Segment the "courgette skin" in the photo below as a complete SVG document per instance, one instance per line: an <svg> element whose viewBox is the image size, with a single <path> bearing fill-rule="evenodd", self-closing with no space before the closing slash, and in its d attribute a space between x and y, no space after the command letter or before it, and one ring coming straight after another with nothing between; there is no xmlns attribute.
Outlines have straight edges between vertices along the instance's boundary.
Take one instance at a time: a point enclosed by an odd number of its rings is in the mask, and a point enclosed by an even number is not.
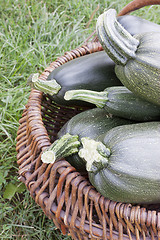
<svg viewBox="0 0 160 240"><path fill-rule="evenodd" d="M101 161L94 161L88 171L90 181L95 188L104 196L114 201L133 203L160 203L160 171L159 173L160 163L159 159L160 153L160 122L150 122L146 123L139 123L115 127L95 140L103 144L110 152L107 158L101 155ZM93 156L92 150L89 155ZM83 156L84 158L84 151Z"/></svg>
<svg viewBox="0 0 160 240"><path fill-rule="evenodd" d="M143 19L137 16L129 15L123 15L125 16L121 16L117 17L117 21L133 36L134 35L146 32L160 32L160 25L157 24L153 22L149 21L145 19Z"/></svg>
<svg viewBox="0 0 160 240"><path fill-rule="evenodd" d="M82 112L76 115L69 120L61 129L58 134L58 139L63 138L61 137L65 135L68 133L74 136L74 135L78 135L80 143L82 137L90 137L93 139L97 138L100 135L106 132L112 128L116 126L133 123L135 121L131 121L124 119L123 119L109 115L107 111L103 109L94 108ZM78 170L76 171L85 172L86 172L86 162L81 159L76 152L75 154L65 157L68 162Z"/></svg>
<svg viewBox="0 0 160 240"><path fill-rule="evenodd" d="M158 44L160 37L160 33L156 33L152 32L153 33L147 33L142 36L143 35L137 35L136 37L140 42L141 43L137 51L136 52L136 58L134 59L129 59L126 65L124 66L120 65L116 65L115 67L115 71L117 76L125 86L133 92L138 96L146 100L159 106L160 106L160 64L159 66L160 58L160 45ZM152 45L153 42L153 47Z"/></svg>
<svg viewBox="0 0 160 240"><path fill-rule="evenodd" d="M110 87L112 88L107 88L108 96L109 101L106 101L104 108L109 112L114 115L120 117L126 118L127 119L134 120L139 122L148 121L153 121L160 120L160 107L156 105L142 99L143 98L138 97L133 93L125 87Z"/></svg>

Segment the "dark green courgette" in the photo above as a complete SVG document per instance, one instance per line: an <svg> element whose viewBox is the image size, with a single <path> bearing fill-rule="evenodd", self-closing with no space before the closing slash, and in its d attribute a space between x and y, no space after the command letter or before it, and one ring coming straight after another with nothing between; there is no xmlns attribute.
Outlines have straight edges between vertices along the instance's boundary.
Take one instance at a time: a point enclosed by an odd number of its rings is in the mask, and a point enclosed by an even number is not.
<svg viewBox="0 0 160 240"><path fill-rule="evenodd" d="M83 147L79 152L80 157L85 159L89 178L92 184L102 195L111 200L132 203L160 203L160 160L159 162L160 154L160 122L147 122L115 127L95 140L88 138L82 138L81 140Z"/></svg>
<svg viewBox="0 0 160 240"><path fill-rule="evenodd" d="M98 37L104 49L107 53L116 63L115 67L115 71L117 76L123 84L126 87L137 95L155 104L160 105L160 46L159 42L160 36L160 32L151 32L138 34L133 37L130 33L123 28L121 24L119 24L116 18L116 12L114 9L110 9L100 16L97 21L97 31Z"/></svg>
<svg viewBox="0 0 160 240"><path fill-rule="evenodd" d="M118 87L112 87L108 88L101 92L92 91L88 90L75 90L67 91L64 97L67 100L73 100L71 99L82 100L94 104L98 107L100 108L104 108L110 113L116 116L129 119L131 120L140 121L153 121L160 120L160 107L145 100L137 96L125 87L121 86L116 86Z"/></svg>
<svg viewBox="0 0 160 240"><path fill-rule="evenodd" d="M81 146L80 141L82 137L88 136L94 138L116 126L133 123L133 121L131 121L115 117L110 116L106 110L96 108L94 109L87 110L76 115L69 120L61 129L58 134L58 140L53 143L49 148L49 149L42 154L42 161L47 163L51 163L60 158L65 157L67 161L77 169L77 171L84 172L86 171L85 163L77 154L77 153Z"/></svg>
<svg viewBox="0 0 160 240"><path fill-rule="evenodd" d="M60 66L52 71L48 77L46 81L39 79L37 74L33 75L30 80L30 85L38 90L51 95L53 100L58 104L63 105L83 105L84 102L77 101L73 101L69 102L64 100L64 95L66 91L76 89L88 89L96 91L103 91L106 87L122 85L120 81L116 76L114 71L115 63L108 57L104 51L100 51L77 58L70 61Z"/></svg>
<svg viewBox="0 0 160 240"><path fill-rule="evenodd" d="M138 16L128 15L123 15L125 16L121 16L117 17L117 21L133 36L134 35L147 32L160 32L160 25L159 25L155 23L139 17Z"/></svg>

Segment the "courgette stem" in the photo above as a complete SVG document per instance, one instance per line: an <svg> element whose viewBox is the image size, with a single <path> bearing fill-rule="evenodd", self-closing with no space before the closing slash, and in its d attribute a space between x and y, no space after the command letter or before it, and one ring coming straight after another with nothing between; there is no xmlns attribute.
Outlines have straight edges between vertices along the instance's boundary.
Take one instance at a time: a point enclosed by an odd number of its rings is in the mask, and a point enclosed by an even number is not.
<svg viewBox="0 0 160 240"><path fill-rule="evenodd" d="M111 42L107 35L103 25L103 17L105 16L101 15L100 15L97 20L96 29L98 38L105 51L113 61L117 64L125 64L127 62L127 58L125 56L121 55L121 53L117 50L116 49Z"/></svg>
<svg viewBox="0 0 160 240"><path fill-rule="evenodd" d="M138 40L133 37L130 33L123 28L121 24L117 21L116 17L116 13L115 9L110 9L110 10L104 13L103 24L105 29L108 34L108 36L113 43L114 41L114 45L121 50L122 48L124 52L127 51L130 55L130 51L128 50L133 50L133 57L137 48L137 44L139 44ZM131 53L132 55L132 52Z"/></svg>
<svg viewBox="0 0 160 240"><path fill-rule="evenodd" d="M96 172L99 168L103 168L107 166L108 164L108 159L111 154L111 153L110 149L106 147L103 143L89 138L87 137L85 137L81 139L81 142L83 147L79 150L78 155L86 161L86 170L88 171L92 171ZM98 168L96 167L98 164Z"/></svg>
<svg viewBox="0 0 160 240"><path fill-rule="evenodd" d="M66 100L74 100L74 99L78 100L82 100L96 105L97 107L102 108L106 105L105 104L108 100L108 92L106 91L97 92L97 91L86 90L81 89L79 90L70 90L65 93L64 98Z"/></svg>
<svg viewBox="0 0 160 240"><path fill-rule="evenodd" d="M107 53L112 59L116 64L120 64L125 65L129 58L135 58L136 54L135 53L139 44L139 41L135 38L128 32L127 32L121 24L117 21L116 17L116 13L115 9L109 9L109 10L100 15L97 20L97 26L96 24L97 33L99 40Z"/></svg>
<svg viewBox="0 0 160 240"><path fill-rule="evenodd" d="M31 87L43 92L47 94L54 95L58 93L61 88L61 87L57 82L55 79L49 80L43 80L39 79L39 75L36 73L37 74L33 74L29 77L28 82L28 83Z"/></svg>
<svg viewBox="0 0 160 240"><path fill-rule="evenodd" d="M78 135L71 135L68 133L67 133L59 139L54 142L47 150L42 153L41 158L42 162L47 163L53 163L57 160L61 158L63 158L73 154L79 151L80 142L78 140Z"/></svg>

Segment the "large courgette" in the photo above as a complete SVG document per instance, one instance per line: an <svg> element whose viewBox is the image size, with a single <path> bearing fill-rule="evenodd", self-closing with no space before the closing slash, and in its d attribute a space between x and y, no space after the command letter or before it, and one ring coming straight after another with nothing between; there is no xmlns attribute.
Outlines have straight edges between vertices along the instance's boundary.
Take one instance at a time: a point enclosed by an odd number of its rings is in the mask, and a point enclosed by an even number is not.
<svg viewBox="0 0 160 240"><path fill-rule="evenodd" d="M93 139L97 138L101 134L107 131L116 126L133 123L133 121L131 121L115 117L110 116L106 110L102 109L94 108L95 109L90 109L80 113L71 118L61 129L58 134L58 138L42 155L42 161L46 163L52 163L56 160L60 158L65 157L67 161L77 169L77 171L84 172L86 171L85 163L77 154L81 146L80 142L82 137L90 137Z"/></svg>
<svg viewBox="0 0 160 240"><path fill-rule="evenodd" d="M142 99L143 98L138 97L124 86L119 86L115 87L112 87L108 88L101 92L92 91L88 90L73 90L67 91L64 97L67 100L75 99L78 100L82 100L94 104L98 107L100 108L104 108L110 113L116 116L126 118L131 120L140 121L151 121L160 120L160 107L154 104Z"/></svg>
<svg viewBox="0 0 160 240"><path fill-rule="evenodd" d="M73 101L69 102L64 100L64 95L66 91L76 89L88 89L96 91L102 91L106 87L122 85L120 81L116 76L114 71L115 63L106 55L105 51L100 51L77 58L70 61L60 66L52 71L48 77L46 81L39 79L37 74L33 75L30 80L30 85L38 90L49 94L56 103L62 105L83 105L84 102L77 101Z"/></svg>
<svg viewBox="0 0 160 240"><path fill-rule="evenodd" d="M109 10L100 15L97 21L97 31L98 37L106 52L116 63L115 70L117 76L126 87L137 95L155 104L160 105L160 46L159 42L160 36L160 32L151 32L138 34L133 37L130 33L123 28L121 24L119 24L116 18L116 11L113 9L109 9Z"/></svg>
<svg viewBox="0 0 160 240"><path fill-rule="evenodd" d="M159 159L160 155L160 122L147 122L115 127L95 140L88 138L82 138L81 140L83 147L79 152L80 157L85 159L90 181L95 188L104 196L112 200L117 201L133 203L160 203L160 163Z"/></svg>

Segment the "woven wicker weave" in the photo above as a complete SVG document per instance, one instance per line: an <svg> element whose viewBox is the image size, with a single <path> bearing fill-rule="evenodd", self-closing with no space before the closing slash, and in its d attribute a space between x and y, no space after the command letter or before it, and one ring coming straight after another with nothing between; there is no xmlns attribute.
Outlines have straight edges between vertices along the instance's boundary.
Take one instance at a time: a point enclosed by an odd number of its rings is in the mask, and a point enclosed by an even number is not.
<svg viewBox="0 0 160 240"><path fill-rule="evenodd" d="M32 89L26 106L19 122L20 124L17 134L17 160L19 167L20 180L24 183L37 204L41 207L48 218L53 220L54 224L61 230L63 234L70 234L73 239L85 240L90 239L121 239L138 239L160 239L160 205L141 206L121 203L108 200L99 194L90 183L87 178L83 176L78 172L64 159L62 159L53 164L48 165L41 162L41 153L56 139L57 133L67 120L84 109L78 107L71 108L55 105L53 101L46 95L39 91ZM99 42L88 42L88 43L71 51L66 52L63 56L54 61L43 73L40 78L45 80L53 69L75 58L98 51L103 50Z"/></svg>

